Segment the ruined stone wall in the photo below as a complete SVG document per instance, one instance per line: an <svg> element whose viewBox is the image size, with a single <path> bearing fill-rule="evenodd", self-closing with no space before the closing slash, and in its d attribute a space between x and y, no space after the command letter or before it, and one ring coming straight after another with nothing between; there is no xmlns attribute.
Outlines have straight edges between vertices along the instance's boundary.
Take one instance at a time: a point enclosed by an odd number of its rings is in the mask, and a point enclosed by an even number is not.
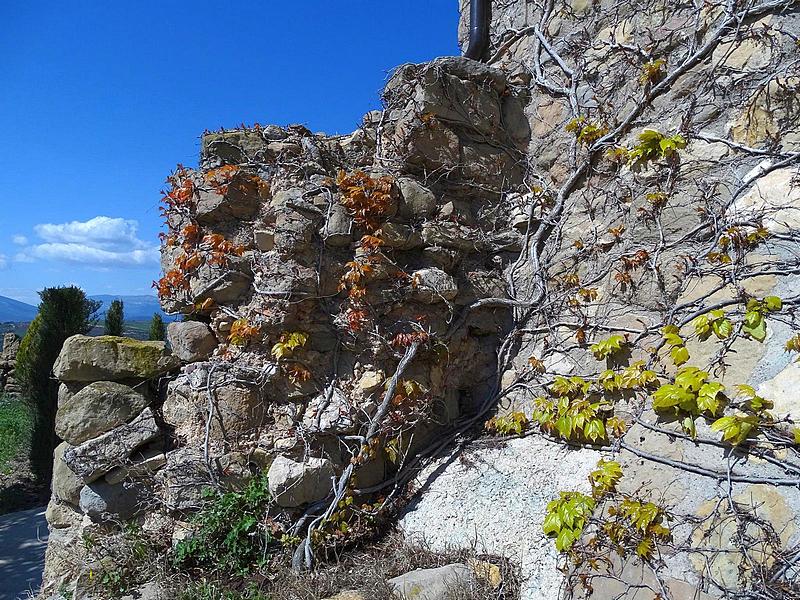
<svg viewBox="0 0 800 600"><path fill-rule="evenodd" d="M272 526L300 540L296 560L311 563L318 550L305 541L333 535L327 520L317 518L351 497L375 502L375 517L398 507L417 458L446 444L445 432L467 431L488 407L496 389L496 351L511 322L503 271L517 256L524 238L511 222L520 216L506 190L520 188L525 174L523 154L531 133L523 111L528 96L499 70L455 58L399 68L385 89L387 112L367 114L363 126L350 136L328 137L295 125L205 133L198 169L178 168L162 203L166 220L159 291L164 309L185 313L185 320L168 325L169 354L159 345L140 345L126 339L73 337L65 344L55 370L63 385L56 430L66 441L57 449L53 497L48 513L52 531L44 587L102 595L101 585L86 578L90 570L110 570L84 549L86 537L112 539L122 522L133 519L168 541L188 534L192 513L204 506L204 491L240 489L251 477L266 473L276 508ZM144 348L158 356L158 373L142 373L137 352Z"/></svg>
<svg viewBox="0 0 800 600"><path fill-rule="evenodd" d="M0 394L12 395L18 395L21 390L15 378L16 355L19 349L20 339L13 333L6 333L3 337L2 351L0 353Z"/></svg>
<svg viewBox="0 0 800 600"><path fill-rule="evenodd" d="M377 512L400 510L405 489L424 490L401 514L400 528L436 548L475 546L521 565L524 599L590 598L797 598L800 497L795 439L796 322L799 256L797 52L800 18L795 2L622 4L601 2L494 2L488 65L454 57L398 68L384 90L384 110L370 113L351 135L330 137L296 126L264 126L204 133L198 169L178 168L164 198L165 230L159 291L164 308L188 318L168 327L173 354L159 353L159 370L173 371L143 403L123 387L150 377L119 360L101 373L90 371L101 351L83 338L68 342L59 361L66 405L93 407L93 394L69 387L86 368L88 381L118 382L96 396L127 409L99 429L62 444L54 493L46 585L54 590L63 583L89 593L81 541L87 531L112 536L118 521L133 518L170 540L186 536L205 489L237 489L254 476L265 473L276 505L270 526L295 539L295 566L311 562L339 500L377 501ZM597 498L586 528L560 553L542 527L560 492L591 494L590 476L601 460L618 464L623 477ZM621 504L647 506L656 516L642 526L625 519Z"/></svg>

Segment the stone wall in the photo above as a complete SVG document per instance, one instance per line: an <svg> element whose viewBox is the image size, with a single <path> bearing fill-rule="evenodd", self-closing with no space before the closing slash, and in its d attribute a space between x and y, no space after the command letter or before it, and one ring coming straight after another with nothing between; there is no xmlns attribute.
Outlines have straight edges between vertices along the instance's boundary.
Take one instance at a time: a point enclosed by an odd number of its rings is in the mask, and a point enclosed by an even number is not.
<svg viewBox="0 0 800 600"><path fill-rule="evenodd" d="M67 339L54 367L54 373L60 382L56 420L56 434L64 441L55 449L51 499L45 512L50 529L42 595L71 592L74 598L91 596L98 581L93 574L104 572L103 566L87 555L87 538L113 536L116 524L150 515L159 507L159 501L155 473L165 465L172 450L172 444L160 416L159 384L162 376L180 366L180 360L168 351L164 342L145 342L113 336L90 337L77 335Z"/></svg>
<svg viewBox="0 0 800 600"><path fill-rule="evenodd" d="M524 579L522 599L796 597L800 502L794 423L800 411L791 386L798 378L793 345L800 259L798 172L797 43L800 19L793 2L622 5L598 2L494 2L488 65L454 57L398 67L384 89L384 110L369 113L354 134L331 137L296 126L268 126L204 133L198 169L177 169L164 199L161 304L190 319L168 326L172 355L157 347L157 366L142 372L138 351L123 349L128 342L72 339L65 347L56 372L64 383L58 430L70 442L57 453L46 585L86 586L80 541L86 531L114 532L113 522L133 518L169 539L183 537L206 488L235 489L256 474L267 473L279 531L305 540L340 500L384 498L382 507L400 510L404 489L424 490L404 510L399 524L410 540L420 537L435 548L475 546L518 562ZM599 500L588 533L575 540L570 561L541 530L551 502L563 492L591 493L588 477L601 459L618 462L624 475L610 495ZM601 538L615 501L626 499L661 510L670 538L629 528L623 552ZM707 374L701 408L697 389L683 389L681 402L654 410L656 389L676 390L687 365ZM751 425L740 440L712 428L722 416ZM175 372L149 397L135 385L173 367ZM591 418L553 420L546 415L593 405ZM298 567L315 553L301 540L294 558ZM517 424L513 441L496 427L505 416Z"/></svg>
<svg viewBox="0 0 800 600"><path fill-rule="evenodd" d="M169 355L162 346L109 338L69 338L54 369L63 386L56 431L66 441L57 449L53 500L48 511L52 532L44 586L94 594L85 575L92 568L80 547L87 534L113 536L113 524L134 519L168 539L185 535L192 512L202 507L204 489L235 490L256 474L265 473L278 511L273 520L288 534L310 539L308 515L315 516L349 496L380 498L392 509L400 502L410 472L401 467L442 446L442 432L470 428L493 396L497 371L495 351L511 321L502 270L517 256L524 236L510 224L518 215L505 190L521 187L530 129L522 111L528 96L500 71L464 59L446 58L424 65L407 65L396 72L384 92L391 111L367 114L362 127L350 136L328 137L297 126L273 126L204 134L199 168L176 170L163 203L168 229L162 248L161 301L166 310L185 312L187 320L168 324ZM181 364L154 394L154 377Z"/></svg>
<svg viewBox="0 0 800 600"><path fill-rule="evenodd" d="M2 351L0 353L0 394L5 394L13 396L18 395L21 390L15 378L16 355L19 349L20 341L19 337L12 333L5 333L3 337Z"/></svg>

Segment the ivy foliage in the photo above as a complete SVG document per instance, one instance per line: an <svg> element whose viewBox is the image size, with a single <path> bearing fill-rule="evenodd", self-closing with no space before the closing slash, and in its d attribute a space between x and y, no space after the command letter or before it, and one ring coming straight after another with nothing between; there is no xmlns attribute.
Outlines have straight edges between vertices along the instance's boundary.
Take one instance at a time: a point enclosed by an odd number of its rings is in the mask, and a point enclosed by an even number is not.
<svg viewBox="0 0 800 600"><path fill-rule="evenodd" d="M521 435L529 425L529 420L524 412L516 411L506 415L492 417L486 424L487 431L495 432L501 435L513 435L511 434Z"/></svg>
<svg viewBox="0 0 800 600"><path fill-rule="evenodd" d="M595 508L595 500L590 496L577 492L560 492L559 499L551 500L547 506L547 514L543 523L543 531L547 535L555 538L556 549L560 552L568 551L580 537L587 523Z"/></svg>
<svg viewBox="0 0 800 600"><path fill-rule="evenodd" d="M625 343L624 337L620 335L613 335L608 338L600 341L592 345L590 349L597 360L601 360L613 355L620 351Z"/></svg>
<svg viewBox="0 0 800 600"><path fill-rule="evenodd" d="M571 120L566 126L566 131L574 135L579 143L587 145L591 145L606 134L609 128L601 123L592 121L584 116L580 116Z"/></svg>
<svg viewBox="0 0 800 600"><path fill-rule="evenodd" d="M276 359L288 358L293 356L294 352L304 346L308 339L308 334L298 331L293 332L285 332L281 334L279 341L274 344L271 350L271 355Z"/></svg>
<svg viewBox="0 0 800 600"><path fill-rule="evenodd" d="M668 325L662 328L663 339L669 348L670 356L676 366L680 366L686 363L690 357L688 349L686 348L684 339L680 336L679 328L675 325Z"/></svg>
<svg viewBox="0 0 800 600"><path fill-rule="evenodd" d="M747 303L742 330L748 336L762 343L766 337L766 315L771 312L776 312L781 310L783 304L781 299L776 296L768 296L761 300L753 298L749 299Z"/></svg>
<svg viewBox="0 0 800 600"><path fill-rule="evenodd" d="M612 549L623 557L631 550L644 560L652 558L657 542L669 540L671 536L669 528L664 524L668 517L664 509L653 503L617 492L617 486L624 475L619 462L601 459L588 477L591 487L591 495L573 491L559 492L559 497L549 502L543 526L544 533L553 538L557 551L568 553L577 563L586 558L590 564L598 563L596 558L604 548ZM574 548L590 523L594 524L592 535L579 551Z"/></svg>

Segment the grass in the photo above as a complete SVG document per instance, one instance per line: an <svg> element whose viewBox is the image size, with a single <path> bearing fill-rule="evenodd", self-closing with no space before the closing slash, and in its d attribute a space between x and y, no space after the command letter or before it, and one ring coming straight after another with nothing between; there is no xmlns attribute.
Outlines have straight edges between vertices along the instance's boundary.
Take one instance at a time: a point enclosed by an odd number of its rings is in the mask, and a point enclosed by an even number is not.
<svg viewBox="0 0 800 600"><path fill-rule="evenodd" d="M30 442L33 419L30 409L24 400L5 396L0 398L0 472L8 474L14 459L27 455Z"/></svg>

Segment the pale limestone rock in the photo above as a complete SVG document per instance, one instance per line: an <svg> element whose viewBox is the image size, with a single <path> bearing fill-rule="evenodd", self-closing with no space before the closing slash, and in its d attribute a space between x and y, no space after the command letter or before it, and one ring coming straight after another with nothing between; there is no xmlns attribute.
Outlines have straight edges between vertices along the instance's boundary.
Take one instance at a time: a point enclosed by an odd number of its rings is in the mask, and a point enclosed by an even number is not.
<svg viewBox="0 0 800 600"><path fill-rule="evenodd" d="M774 407L771 412L778 418L789 417L796 423L800 421L800 363L792 362L774 377L761 383L757 389L757 393L765 398L774 402Z"/></svg>
<svg viewBox="0 0 800 600"><path fill-rule="evenodd" d="M303 426L312 431L330 434L344 434L354 432L357 426L356 413L354 406L347 396L339 388L334 388L328 393L323 393L316 397L309 403L303 418Z"/></svg>
<svg viewBox="0 0 800 600"><path fill-rule="evenodd" d="M54 365L53 372L58 379L65 382L82 381L116 380L134 378L148 379L179 367L179 361L177 357L169 353L164 342L135 340L128 338L109 336L90 337L82 335L75 335L66 340Z"/></svg>
<svg viewBox="0 0 800 600"><path fill-rule="evenodd" d="M373 392L381 386L385 379L385 375L382 371L368 370L363 373L359 380L358 385L361 390L365 392Z"/></svg>
<svg viewBox="0 0 800 600"><path fill-rule="evenodd" d="M483 448L465 452L465 461L443 461L432 464L420 475L417 485L429 485L423 495L402 515L399 525L409 541L422 540L433 550L443 550L454 547L471 548L476 546L486 553L502 555L520 564L523 581L522 597L528 600L552 600L552 590L559 587L561 580L557 567L559 556L552 543L541 531L547 504L562 490L589 491L588 474L595 466L600 454L592 450L572 450L557 442L551 442L537 435L526 438L508 441L503 448Z"/></svg>
<svg viewBox="0 0 800 600"><path fill-rule="evenodd" d="M163 496L164 504L171 510L177 511L198 509L201 505L203 490L212 485L211 475L200 448L185 447L166 453L167 463L158 473L155 479L163 485Z"/></svg>
<svg viewBox="0 0 800 600"><path fill-rule="evenodd" d="M206 360L217 346L217 339L209 327L204 323L196 321L182 321L169 323L167 330L167 338L174 354L184 362L194 362Z"/></svg>
<svg viewBox="0 0 800 600"><path fill-rule="evenodd" d="M71 470L88 482L93 481L116 467L124 465L134 450L159 436L160 432L151 409L147 407L137 418L132 421L78 446L66 450L64 454L64 461Z"/></svg>
<svg viewBox="0 0 800 600"><path fill-rule="evenodd" d="M71 506L67 504L51 499L47 506L45 513L45 517L48 523L52 528L61 529L72 527L78 525L82 519L82 515Z"/></svg>
<svg viewBox="0 0 800 600"><path fill-rule="evenodd" d="M752 188L733 203L729 210L729 216L743 218L751 218L764 214L763 224L771 233L785 233L800 230L800 185L797 180L800 173L797 168L783 168L772 171L761 177L756 178L759 166L747 177L755 179ZM768 166L768 162L761 165Z"/></svg>
<svg viewBox="0 0 800 600"><path fill-rule="evenodd" d="M382 241L384 246L395 249L402 250L408 250L417 248L423 245L423 241L419 232L406 225L388 222L381 227L379 236Z"/></svg>
<svg viewBox="0 0 800 600"><path fill-rule="evenodd" d="M456 589L468 589L474 578L473 570L467 565L462 563L453 563L442 567L427 569L418 569L391 579L387 582L393 589L395 594L403 600L447 600Z"/></svg>
<svg viewBox="0 0 800 600"><path fill-rule="evenodd" d="M320 233L326 245L333 247L347 247L353 242L353 220L345 207L339 203L335 203L330 208L325 223L321 229Z"/></svg>
<svg viewBox="0 0 800 600"><path fill-rule="evenodd" d="M145 511L150 494L145 486L137 482L129 482L113 485L102 480L87 484L82 488L80 496L80 509L95 522L110 521L126 521Z"/></svg>
<svg viewBox="0 0 800 600"><path fill-rule="evenodd" d="M453 300L458 293L458 287L454 278L442 270L434 267L421 269L413 273L411 277L415 298L424 303L431 304Z"/></svg>
<svg viewBox="0 0 800 600"><path fill-rule="evenodd" d="M406 217L419 219L428 217L434 213L437 204L435 195L428 189L423 186L414 179L405 177L398 178L398 185L402 199L399 209L400 214Z"/></svg>
<svg viewBox="0 0 800 600"><path fill-rule="evenodd" d="M131 458L131 464L117 468L106 474L104 478L106 482L112 485L120 483L126 479L134 479L149 476L157 471L166 464L166 456L161 450L150 450L142 453L135 453Z"/></svg>
<svg viewBox="0 0 800 600"><path fill-rule="evenodd" d="M278 505L283 507L292 508L323 499L332 491L333 464L328 459L316 458L309 458L302 462L298 462L284 456L278 456L271 465L268 474L268 482L269 490Z"/></svg>
<svg viewBox="0 0 800 600"><path fill-rule="evenodd" d="M64 453L72 448L68 443L63 442L54 450L54 455L53 472L51 485L53 498L78 507L80 496L80 491L84 484L82 479L71 470L64 461Z"/></svg>
<svg viewBox="0 0 800 600"><path fill-rule="evenodd" d="M90 384L59 405L56 416L55 425L56 434L71 445L76 446L111 430L133 419L149 404L145 396L128 386L115 382L99 381Z"/></svg>

